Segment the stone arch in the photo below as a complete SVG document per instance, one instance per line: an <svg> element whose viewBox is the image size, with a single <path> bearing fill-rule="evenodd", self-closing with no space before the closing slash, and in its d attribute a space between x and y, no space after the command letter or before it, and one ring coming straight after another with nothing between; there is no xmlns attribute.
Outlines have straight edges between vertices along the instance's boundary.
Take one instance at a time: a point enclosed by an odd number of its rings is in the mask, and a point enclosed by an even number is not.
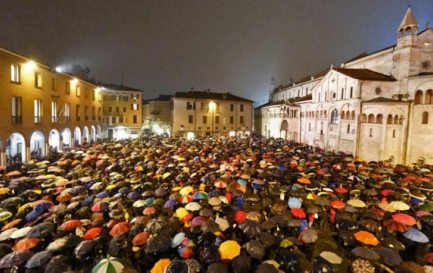
<svg viewBox="0 0 433 273"><path fill-rule="evenodd" d="M383 123L383 115L382 114L378 114L376 117L376 123L381 124Z"/></svg>
<svg viewBox="0 0 433 273"><path fill-rule="evenodd" d="M373 114L369 114L368 117L368 123L374 123L375 121L375 116Z"/></svg>
<svg viewBox="0 0 433 273"><path fill-rule="evenodd" d="M83 131L83 142L88 143L90 139L89 134L90 136L89 132L89 128L86 126L84 126Z"/></svg>
<svg viewBox="0 0 433 273"><path fill-rule="evenodd" d="M75 143L74 144L82 145L80 144L82 144L82 140L81 129L78 127L77 126L74 130L74 139Z"/></svg>
<svg viewBox="0 0 433 273"><path fill-rule="evenodd" d="M6 154L9 160L9 161L16 162L26 162L26 144L24 136L20 133L16 132L13 132L9 137L7 141L6 150Z"/></svg>
<svg viewBox="0 0 433 273"><path fill-rule="evenodd" d="M417 104L422 104L423 102L423 92L421 90L417 90L419 91L416 91L415 96L414 103Z"/></svg>
<svg viewBox="0 0 433 273"><path fill-rule="evenodd" d="M44 134L40 131L34 131L31 136L30 139L30 148L31 158L37 158L45 155L45 138Z"/></svg>
<svg viewBox="0 0 433 273"><path fill-rule="evenodd" d="M430 89L426 91L424 102L426 104L433 104L433 90Z"/></svg>
<svg viewBox="0 0 433 273"><path fill-rule="evenodd" d="M64 130L62 132L62 137L63 147L66 148L70 148L72 145L72 137L71 130L68 128L64 128Z"/></svg>
<svg viewBox="0 0 433 273"><path fill-rule="evenodd" d="M393 117L390 113L387 118L387 124L393 124Z"/></svg>
<svg viewBox="0 0 433 273"><path fill-rule="evenodd" d="M48 141L48 145L58 151L60 151L61 150L60 135L59 131L57 129L53 129L49 132Z"/></svg>
<svg viewBox="0 0 433 273"><path fill-rule="evenodd" d="M94 125L92 125L90 131L90 138L92 142L95 142L97 140L96 133L96 129Z"/></svg>

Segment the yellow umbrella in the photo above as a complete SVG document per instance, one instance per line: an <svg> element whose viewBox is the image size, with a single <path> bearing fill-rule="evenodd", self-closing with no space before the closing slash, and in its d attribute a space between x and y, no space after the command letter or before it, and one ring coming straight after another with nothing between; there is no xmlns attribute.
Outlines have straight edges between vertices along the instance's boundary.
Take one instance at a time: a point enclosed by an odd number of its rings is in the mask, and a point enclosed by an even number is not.
<svg viewBox="0 0 433 273"><path fill-rule="evenodd" d="M189 214L189 213L185 208L181 207L182 208L178 208L176 211L176 215L179 219L183 219L185 216Z"/></svg>
<svg viewBox="0 0 433 273"><path fill-rule="evenodd" d="M170 172L167 172L163 174L161 178L164 179L168 178L171 174Z"/></svg>
<svg viewBox="0 0 433 273"><path fill-rule="evenodd" d="M27 203L22 205L18 208L18 212L22 212L26 210L26 209L31 207L32 205L32 203Z"/></svg>
<svg viewBox="0 0 433 273"><path fill-rule="evenodd" d="M285 248L291 247L293 244L293 242L286 238L284 238L280 243L280 247Z"/></svg>
<svg viewBox="0 0 433 273"><path fill-rule="evenodd" d="M362 208L366 207L366 203L361 200L357 199L351 199L347 201L347 204L353 206L353 207Z"/></svg>
<svg viewBox="0 0 433 273"><path fill-rule="evenodd" d="M175 187L173 187L172 190L174 192L180 191L182 188L183 187L177 186Z"/></svg>
<svg viewBox="0 0 433 273"><path fill-rule="evenodd" d="M378 206L385 211L390 212L394 212L396 211L395 208L388 203L384 203L380 202Z"/></svg>
<svg viewBox="0 0 433 273"><path fill-rule="evenodd" d="M178 192L182 195L187 195L193 191L193 187L189 186L185 186L187 187L184 187Z"/></svg>
<svg viewBox="0 0 433 273"><path fill-rule="evenodd" d="M0 195L3 195L8 193L9 192L9 188L0 188Z"/></svg>
<svg viewBox="0 0 433 273"><path fill-rule="evenodd" d="M155 263L153 267L150 271L150 273L164 273L164 272L166 268L171 262L171 260L169 259L160 259L159 261Z"/></svg>
<svg viewBox="0 0 433 273"><path fill-rule="evenodd" d="M106 189L107 190L111 190L116 188L116 185L115 184L111 184L107 186Z"/></svg>
<svg viewBox="0 0 433 273"><path fill-rule="evenodd" d="M232 260L232 259L240 254L240 250L241 248L237 241L232 240L228 240L224 242L219 246L219 250L220 256L222 260Z"/></svg>
<svg viewBox="0 0 433 273"><path fill-rule="evenodd" d="M410 206L407 204L401 201L392 201L389 205L396 210L401 211L406 211L410 209Z"/></svg>

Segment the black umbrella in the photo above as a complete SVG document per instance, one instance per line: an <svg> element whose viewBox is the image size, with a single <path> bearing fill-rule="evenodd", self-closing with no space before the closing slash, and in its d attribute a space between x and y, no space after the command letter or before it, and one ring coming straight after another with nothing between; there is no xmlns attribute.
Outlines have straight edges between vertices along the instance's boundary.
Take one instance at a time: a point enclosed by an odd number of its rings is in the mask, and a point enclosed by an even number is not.
<svg viewBox="0 0 433 273"><path fill-rule="evenodd" d="M218 249L215 245L210 245L208 246L207 246L200 248L199 255L199 260L203 263L209 264L211 263L215 263L220 261L220 255Z"/></svg>
<svg viewBox="0 0 433 273"><path fill-rule="evenodd" d="M261 241L265 247L268 247L272 246L275 242L275 237L269 233L266 232L262 232L259 236L260 243Z"/></svg>
<svg viewBox="0 0 433 273"><path fill-rule="evenodd" d="M2 244L4 243L0 244L0 258L3 257L8 254L12 252L12 248L7 244Z"/></svg>
<svg viewBox="0 0 433 273"><path fill-rule="evenodd" d="M167 273L188 273L188 265L183 261L176 260L172 262L166 267L166 268L164 272Z"/></svg>
<svg viewBox="0 0 433 273"><path fill-rule="evenodd" d="M228 269L226 264L218 263L214 263L210 265L207 270L207 273L228 273Z"/></svg>
<svg viewBox="0 0 433 273"><path fill-rule="evenodd" d="M257 268L255 272L256 273L277 273L279 272L273 265L266 263L262 264L260 264Z"/></svg>
<svg viewBox="0 0 433 273"><path fill-rule="evenodd" d="M93 250L96 244L96 241L92 240L86 240L81 242L80 242L74 250L74 252L75 256L79 259L82 259L87 256L87 254Z"/></svg>
<svg viewBox="0 0 433 273"><path fill-rule="evenodd" d="M371 249L366 247L360 246L358 246L351 250L351 253L357 257L369 260L378 260L380 257L380 255Z"/></svg>
<svg viewBox="0 0 433 273"><path fill-rule="evenodd" d="M30 229L30 230L26 235L27 238L41 237L41 238L45 237L53 232L55 227L55 224L48 222L44 222L39 224L38 224Z"/></svg>
<svg viewBox="0 0 433 273"><path fill-rule="evenodd" d="M380 255L383 261L386 265L393 266L397 266L403 262L403 261L399 254L395 251L389 248L379 246L374 249L374 251Z"/></svg>
<svg viewBox="0 0 433 273"><path fill-rule="evenodd" d="M265 254L265 250L264 247L259 241L255 240L252 240L250 241L244 245L249 255L254 258L261 260Z"/></svg>
<svg viewBox="0 0 433 273"><path fill-rule="evenodd" d="M0 268L9 268L15 266L19 266L28 260L33 256L33 253L29 251L16 251L10 253L3 257L0 261Z"/></svg>
<svg viewBox="0 0 433 273"><path fill-rule="evenodd" d="M249 220L245 220L244 222L240 223L238 227L247 235L251 236L252 237L259 235L261 232L261 228L259 223L255 221Z"/></svg>
<svg viewBox="0 0 433 273"><path fill-rule="evenodd" d="M299 262L300 264L298 257L294 254L288 249L283 249L281 248L276 252L274 260L278 263L280 264L280 269L284 271L284 272L295 273L300 271L300 267Z"/></svg>
<svg viewBox="0 0 433 273"><path fill-rule="evenodd" d="M4 200L0 203L0 207L6 210L12 209L16 209L17 207L23 203L24 203L24 199L19 197L10 197Z"/></svg>
<svg viewBox="0 0 433 273"><path fill-rule="evenodd" d="M112 256L117 256L120 254L121 250L127 246L126 236L124 235L119 235L121 236L117 236L111 239L108 244L108 248L107 252Z"/></svg>
<svg viewBox="0 0 433 273"><path fill-rule="evenodd" d="M37 267L41 268L45 266L51 259L52 257L52 253L49 251L45 250L35 254L26 262L25 267L28 268L37 268Z"/></svg>
<svg viewBox="0 0 433 273"><path fill-rule="evenodd" d="M238 255L240 256L236 256L231 262L231 266L234 273L248 273L250 272L251 264L251 257L243 255Z"/></svg>
<svg viewBox="0 0 433 273"><path fill-rule="evenodd" d="M158 253L166 251L170 248L171 243L171 239L169 235L165 233L162 233L158 235L154 237L153 237L147 241L145 247L145 251L147 254Z"/></svg>
<svg viewBox="0 0 433 273"><path fill-rule="evenodd" d="M68 267L67 259L63 256L62 255L58 255L51 258L51 259L46 266L45 269L44 273L57 273L66 271L66 270Z"/></svg>

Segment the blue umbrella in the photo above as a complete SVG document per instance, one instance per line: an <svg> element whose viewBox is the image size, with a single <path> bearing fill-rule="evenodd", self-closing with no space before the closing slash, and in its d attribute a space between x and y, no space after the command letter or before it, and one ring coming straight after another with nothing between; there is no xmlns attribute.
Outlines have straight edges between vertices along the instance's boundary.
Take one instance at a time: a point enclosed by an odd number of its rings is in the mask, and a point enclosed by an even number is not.
<svg viewBox="0 0 433 273"><path fill-rule="evenodd" d="M277 170L278 168L278 171L286 171L286 168L283 166L278 166Z"/></svg>
<svg viewBox="0 0 433 273"><path fill-rule="evenodd" d="M290 208L300 208L302 207L302 203L301 199L293 197L290 197L288 201L288 204Z"/></svg>
<svg viewBox="0 0 433 273"><path fill-rule="evenodd" d="M413 205L417 205L423 203L423 200L417 199L418 198L413 198L410 200L410 204Z"/></svg>
<svg viewBox="0 0 433 273"><path fill-rule="evenodd" d="M81 206L86 207L86 206L90 206L92 203L94 198L91 196L90 196L86 198L82 201L81 202Z"/></svg>
<svg viewBox="0 0 433 273"><path fill-rule="evenodd" d="M101 193L100 191L97 195L96 193L96 198L103 198L108 197L109 194L107 193L109 192L103 191Z"/></svg>
<svg viewBox="0 0 433 273"><path fill-rule="evenodd" d="M119 192L115 194L114 193L113 197L118 198L122 197L123 193Z"/></svg>
<svg viewBox="0 0 433 273"><path fill-rule="evenodd" d="M170 199L166 201L164 205L164 208L171 208L178 204L178 202L176 200Z"/></svg>
<svg viewBox="0 0 433 273"><path fill-rule="evenodd" d="M36 220L37 218L43 214L43 211L37 210L33 210L25 216L25 220L29 222Z"/></svg>
<svg viewBox="0 0 433 273"><path fill-rule="evenodd" d="M33 209L37 211L42 212L49 209L51 207L51 203L45 202L41 202L43 203L40 203L34 206Z"/></svg>
<svg viewBox="0 0 433 273"><path fill-rule="evenodd" d="M134 191L131 192L130 191L127 195L127 198L135 200L138 200L140 198L140 194L138 192Z"/></svg>
<svg viewBox="0 0 433 273"><path fill-rule="evenodd" d="M243 196L236 196L234 199L234 204L239 207L242 207L244 203L245 199Z"/></svg>
<svg viewBox="0 0 433 273"><path fill-rule="evenodd" d="M148 207L152 205L154 201L154 198L153 197L149 197L145 199L145 202Z"/></svg>
<svg viewBox="0 0 433 273"><path fill-rule="evenodd" d="M405 237L415 242L422 243L427 243L429 242L429 238L422 232L419 230L412 227L408 229L408 231L403 234Z"/></svg>
<svg viewBox="0 0 433 273"><path fill-rule="evenodd" d="M237 183L243 186L246 186L247 184L247 180L241 178L237 180Z"/></svg>

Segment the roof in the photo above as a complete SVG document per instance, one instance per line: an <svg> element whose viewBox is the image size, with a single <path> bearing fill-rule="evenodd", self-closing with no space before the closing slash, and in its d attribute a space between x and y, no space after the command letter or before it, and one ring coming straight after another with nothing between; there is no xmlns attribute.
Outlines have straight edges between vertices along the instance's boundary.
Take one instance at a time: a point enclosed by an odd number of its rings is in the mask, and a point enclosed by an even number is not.
<svg viewBox="0 0 433 273"><path fill-rule="evenodd" d="M359 80L376 81L396 81L396 79L392 76L387 75L368 69L358 69L338 68L333 68L333 70L346 75L352 78L359 79Z"/></svg>
<svg viewBox="0 0 433 273"><path fill-rule="evenodd" d="M405 15L399 27L399 31L405 31L406 29L407 28L418 27L418 23L410 8L410 6L407 10Z"/></svg>
<svg viewBox="0 0 433 273"><path fill-rule="evenodd" d="M110 84L102 84L100 85L106 89L116 91L114 90L128 91L143 92L143 91L138 89L123 85L119 85L108 83Z"/></svg>
<svg viewBox="0 0 433 273"><path fill-rule="evenodd" d="M296 107L300 107L300 106L292 102L292 100L288 101L281 100L281 101L272 102L272 101L266 103L255 108L261 108L266 107L279 105L284 106Z"/></svg>
<svg viewBox="0 0 433 273"><path fill-rule="evenodd" d="M398 100L389 98L381 97L377 97L363 102L364 103L397 103L406 103L406 101Z"/></svg>
<svg viewBox="0 0 433 273"><path fill-rule="evenodd" d="M287 88L293 86L293 84L299 85L300 84L305 83L310 81L315 80L324 76L324 75L331 69L327 68L314 75L310 76L306 76L296 81L290 81L288 84L282 85L277 86L273 91L273 92L277 92Z"/></svg>
<svg viewBox="0 0 433 273"><path fill-rule="evenodd" d="M218 100L237 101L254 102L251 100L249 100L232 94L228 92L224 93L211 92L207 90L203 91L196 91L180 92L176 92L173 98L180 98L197 99Z"/></svg>

